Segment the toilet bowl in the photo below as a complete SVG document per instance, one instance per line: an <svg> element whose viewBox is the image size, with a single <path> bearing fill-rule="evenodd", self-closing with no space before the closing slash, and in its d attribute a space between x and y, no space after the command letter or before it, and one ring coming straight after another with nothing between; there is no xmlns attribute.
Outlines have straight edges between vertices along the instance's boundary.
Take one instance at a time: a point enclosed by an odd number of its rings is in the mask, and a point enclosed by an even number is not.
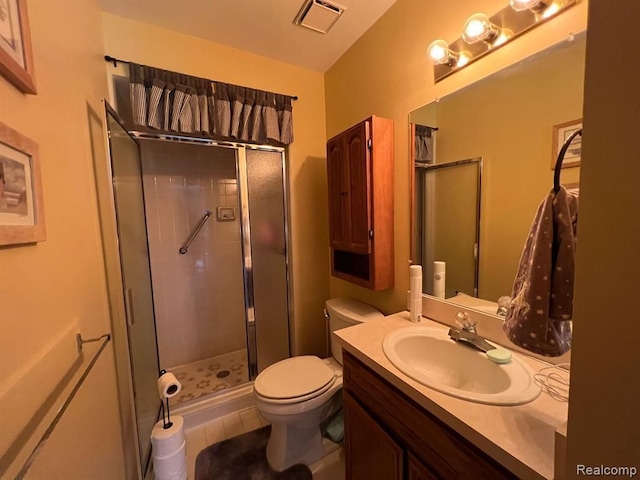
<svg viewBox="0 0 640 480"><path fill-rule="evenodd" d="M273 425L267 447L267 459L271 467L277 471L282 471L297 463L312 464L324 456L320 425L342 407L342 363L341 347L332 338L331 343L332 358L323 359L309 355L289 358L273 364L260 373L254 383L254 400L257 411ZM325 303L330 332L372 319L383 317L382 313L370 306L353 300L341 299L330 299Z"/></svg>

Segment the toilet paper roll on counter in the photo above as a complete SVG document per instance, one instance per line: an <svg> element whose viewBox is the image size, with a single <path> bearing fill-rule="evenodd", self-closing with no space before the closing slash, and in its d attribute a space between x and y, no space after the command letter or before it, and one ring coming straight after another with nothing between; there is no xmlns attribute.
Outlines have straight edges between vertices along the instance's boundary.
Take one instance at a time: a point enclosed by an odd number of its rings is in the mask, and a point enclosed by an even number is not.
<svg viewBox="0 0 640 480"><path fill-rule="evenodd" d="M182 386L173 373L169 372L166 372L159 377L157 383L158 393L162 401L166 398L170 398L178 394L181 390Z"/></svg>
<svg viewBox="0 0 640 480"><path fill-rule="evenodd" d="M180 449L185 442L184 425L183 417L179 416L172 416L171 421L172 425L168 428L163 428L163 421L156 422L151 434L151 441L153 449L153 453L154 457L165 457L171 455Z"/></svg>

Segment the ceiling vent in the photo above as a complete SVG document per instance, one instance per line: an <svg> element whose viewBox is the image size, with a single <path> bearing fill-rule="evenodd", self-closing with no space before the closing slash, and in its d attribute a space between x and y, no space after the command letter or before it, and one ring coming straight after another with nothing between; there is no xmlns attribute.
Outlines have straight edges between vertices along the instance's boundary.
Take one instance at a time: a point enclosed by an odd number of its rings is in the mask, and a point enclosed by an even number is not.
<svg viewBox="0 0 640 480"><path fill-rule="evenodd" d="M322 0L306 0L295 18L293 23L310 29L320 33L326 34L346 9L347 8Z"/></svg>

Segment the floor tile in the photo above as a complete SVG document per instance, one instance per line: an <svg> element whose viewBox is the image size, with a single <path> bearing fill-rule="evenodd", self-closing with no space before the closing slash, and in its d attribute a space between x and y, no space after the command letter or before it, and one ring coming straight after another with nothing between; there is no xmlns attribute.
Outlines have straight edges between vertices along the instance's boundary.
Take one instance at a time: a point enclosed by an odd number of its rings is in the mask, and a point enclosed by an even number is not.
<svg viewBox="0 0 640 480"><path fill-rule="evenodd" d="M234 437L240 435L244 432L240 415L236 413L236 414L229 415L222 418L224 426L225 438L229 438Z"/></svg>
<svg viewBox="0 0 640 480"><path fill-rule="evenodd" d="M343 448L339 447L331 453L329 453L319 461L310 466L313 474L313 480L345 480L345 466L344 453Z"/></svg>
<svg viewBox="0 0 640 480"><path fill-rule="evenodd" d="M206 436L204 427L201 426L185 431L188 476L188 480L193 480L195 477L195 464L198 453L207 446Z"/></svg>
<svg viewBox="0 0 640 480"><path fill-rule="evenodd" d="M224 417L206 423L204 426L206 438L206 443L208 446L221 441L226 438L223 420Z"/></svg>
<svg viewBox="0 0 640 480"><path fill-rule="evenodd" d="M254 407L239 412L244 432L248 432L259 429L263 426L257 414L257 413Z"/></svg>

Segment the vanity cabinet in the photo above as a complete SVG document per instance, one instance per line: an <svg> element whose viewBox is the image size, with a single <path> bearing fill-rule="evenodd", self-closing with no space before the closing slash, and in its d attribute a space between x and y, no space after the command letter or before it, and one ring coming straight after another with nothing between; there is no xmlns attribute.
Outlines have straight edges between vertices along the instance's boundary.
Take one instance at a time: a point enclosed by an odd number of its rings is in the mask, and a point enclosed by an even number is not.
<svg viewBox="0 0 640 480"><path fill-rule="evenodd" d="M468 441L367 367L348 352L343 351L346 480L385 480L488 479L493 480L518 478Z"/></svg>
<svg viewBox="0 0 640 480"><path fill-rule="evenodd" d="M374 290L380 290L392 287L394 282L393 237L393 121L373 116L329 140L327 144L327 155L330 241L332 275Z"/></svg>

